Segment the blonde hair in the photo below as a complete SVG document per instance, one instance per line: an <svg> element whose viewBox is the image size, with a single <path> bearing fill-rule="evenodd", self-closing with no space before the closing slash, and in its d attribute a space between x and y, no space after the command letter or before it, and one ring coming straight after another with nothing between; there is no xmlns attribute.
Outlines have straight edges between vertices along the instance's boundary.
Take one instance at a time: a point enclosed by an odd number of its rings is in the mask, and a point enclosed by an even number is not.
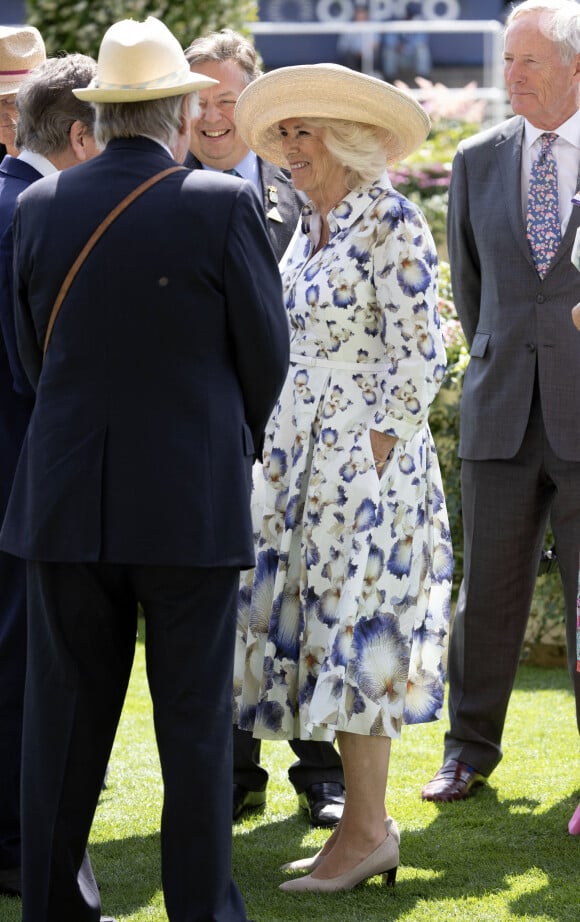
<svg viewBox="0 0 580 922"><path fill-rule="evenodd" d="M318 130L320 138L330 155L343 166L346 172L345 183L348 189L352 190L360 185L365 185L379 178L386 169L388 146L390 135L387 130L373 125L346 120L332 119L320 117L308 117L300 120L304 127ZM279 141L279 132L278 125L272 125L267 134L275 141Z"/></svg>

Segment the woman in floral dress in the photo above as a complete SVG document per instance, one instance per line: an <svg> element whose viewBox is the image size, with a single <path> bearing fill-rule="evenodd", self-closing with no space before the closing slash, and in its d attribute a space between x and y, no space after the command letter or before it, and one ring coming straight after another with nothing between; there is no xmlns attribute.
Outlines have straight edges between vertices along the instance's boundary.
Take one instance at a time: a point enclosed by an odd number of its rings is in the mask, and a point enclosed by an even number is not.
<svg viewBox="0 0 580 922"><path fill-rule="evenodd" d="M437 260L432 237L418 208L392 188L385 166L407 155L426 138L430 122L420 106L408 95L383 82L336 65L311 65L274 70L247 86L237 103L236 122L245 142L263 158L290 167L295 186L310 198L281 266L291 333L291 364L285 386L268 425L261 468L256 475L255 504L261 510L255 568L243 580L238 628L235 688L237 723L259 738L337 740L345 769L346 803L341 822L318 856L288 865L311 870L309 875L281 884L285 890L344 890L380 872L393 884L399 857L399 833L384 809L391 738L399 736L402 724L436 720L442 712L452 565L449 529L438 463L426 416L443 378L446 360L437 314Z"/></svg>

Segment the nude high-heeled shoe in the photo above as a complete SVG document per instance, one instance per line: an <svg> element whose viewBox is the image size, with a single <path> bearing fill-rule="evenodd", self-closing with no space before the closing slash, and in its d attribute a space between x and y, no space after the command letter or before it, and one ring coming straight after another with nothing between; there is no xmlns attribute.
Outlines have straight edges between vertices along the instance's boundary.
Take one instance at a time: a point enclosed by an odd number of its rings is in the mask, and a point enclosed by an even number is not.
<svg viewBox="0 0 580 922"><path fill-rule="evenodd" d="M324 849L320 849L315 855L308 858L300 859L283 864L279 870L307 870L312 871L319 866L326 855L322 853ZM385 821L385 826L387 835L391 835L398 847L400 844L400 832L396 823L392 817L388 817Z"/></svg>
<svg viewBox="0 0 580 922"><path fill-rule="evenodd" d="M350 890L365 880L380 874L387 885L394 886L399 862L399 848L392 835L387 835L384 841L365 859L349 871L334 878L325 879L321 878L313 878L310 874L303 877L294 879L280 884L279 889L289 892L336 892Z"/></svg>

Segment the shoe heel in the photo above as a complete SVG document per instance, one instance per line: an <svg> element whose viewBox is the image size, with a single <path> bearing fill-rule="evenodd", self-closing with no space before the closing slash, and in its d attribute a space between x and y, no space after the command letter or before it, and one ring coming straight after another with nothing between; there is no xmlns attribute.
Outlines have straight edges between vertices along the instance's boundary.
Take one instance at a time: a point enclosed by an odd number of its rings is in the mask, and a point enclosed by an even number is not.
<svg viewBox="0 0 580 922"><path fill-rule="evenodd" d="M387 886L393 887L394 889L398 867L399 866L395 866L395 867L382 874L382 883Z"/></svg>

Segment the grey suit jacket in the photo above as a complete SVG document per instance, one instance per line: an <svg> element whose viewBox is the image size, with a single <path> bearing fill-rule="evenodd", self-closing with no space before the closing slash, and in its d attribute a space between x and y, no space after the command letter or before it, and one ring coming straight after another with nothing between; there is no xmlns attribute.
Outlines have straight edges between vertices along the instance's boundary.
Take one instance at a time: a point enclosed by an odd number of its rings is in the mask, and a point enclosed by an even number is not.
<svg viewBox="0 0 580 922"><path fill-rule="evenodd" d="M529 417L535 379L537 374L546 434L555 453L564 460L580 460L580 337L571 323L570 310L580 299L580 273L571 265L571 253L576 231L580 224L580 208L575 207L557 254L544 281L537 275L525 234L525 223L522 211L520 172L524 119L517 116L460 144L453 163L448 219L448 241L453 291L457 312L469 344L471 358L465 375L461 405L459 456L465 459L476 460L513 457L520 447Z"/></svg>
<svg viewBox="0 0 580 922"><path fill-rule="evenodd" d="M277 259L281 259L289 243L297 224L304 202L297 191L293 187L289 173L280 167L258 158L262 190L262 198L269 237ZM183 164L190 169L202 169L202 163L189 152Z"/></svg>

